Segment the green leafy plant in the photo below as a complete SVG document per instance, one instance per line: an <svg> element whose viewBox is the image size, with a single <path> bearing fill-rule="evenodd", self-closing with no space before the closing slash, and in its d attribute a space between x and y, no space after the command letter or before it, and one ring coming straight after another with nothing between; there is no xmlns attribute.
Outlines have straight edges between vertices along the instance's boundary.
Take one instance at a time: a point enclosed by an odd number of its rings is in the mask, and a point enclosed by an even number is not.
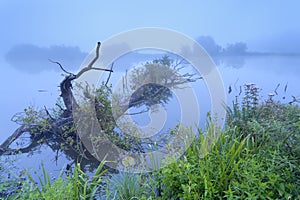
<svg viewBox="0 0 300 200"><path fill-rule="evenodd" d="M154 197L155 197L155 192L153 188L153 182L151 182L152 178L150 176L137 173L121 173L113 175L112 176L109 182L107 187L106 198L109 199L131 200L136 199L150 199Z"/></svg>
<svg viewBox="0 0 300 200"><path fill-rule="evenodd" d="M296 105L290 105L282 104L269 99L259 103L259 90L254 84L245 86L245 96L242 103L234 102L233 107L227 109L228 114L227 125L218 140L212 148L208 149L210 139L208 136L219 130L213 129L211 122L203 133L199 131L199 136L182 157L181 159L162 169L159 173L158 179L161 184L162 194L162 199L265 199L296 199L300 197L298 189L300 185L299 179L300 155L298 146L300 137L299 120L300 108ZM211 150L208 154L204 150Z"/></svg>
<svg viewBox="0 0 300 200"><path fill-rule="evenodd" d="M72 175L64 178L63 177L61 172L60 176L53 182L51 182L49 174L45 170L43 164L42 166L43 178L39 177L39 185L35 182L33 177L27 172L28 182L22 182L22 188L14 194L9 197L11 199L43 199L47 200L58 199L56 200L65 199L93 199L98 195L101 184L103 180L102 177L106 170L102 170L105 163L103 160L99 165L94 174L90 179L80 168L79 163L75 165L74 170Z"/></svg>

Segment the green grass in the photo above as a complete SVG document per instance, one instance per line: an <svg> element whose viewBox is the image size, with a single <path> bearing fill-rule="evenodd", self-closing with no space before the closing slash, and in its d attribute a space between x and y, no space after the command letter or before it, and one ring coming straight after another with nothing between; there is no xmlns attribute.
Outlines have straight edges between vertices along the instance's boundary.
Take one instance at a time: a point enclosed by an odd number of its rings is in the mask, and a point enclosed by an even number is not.
<svg viewBox="0 0 300 200"><path fill-rule="evenodd" d="M90 199L95 199L96 196L99 196L99 189L103 180L102 176L106 171L102 169L105 163L103 160L100 164L92 177L88 177L80 168L80 165L78 164L74 167L73 174L63 178L61 174L55 181L51 182L49 174L44 170L44 166L42 166L43 177L39 177L39 185L35 182L31 175L27 173L28 181L23 181L21 189L16 191L7 198L10 199L20 199L33 200L38 199L51 200L56 199L54 200Z"/></svg>
<svg viewBox="0 0 300 200"><path fill-rule="evenodd" d="M159 180L162 184L162 199L176 199L180 198L185 199L299 199L300 195L299 191L300 185L300 151L299 147L300 137L300 108L296 105L285 105L270 99L262 103L258 103L258 90L253 86L246 86L245 98L241 104L235 101L231 108L227 108L228 115L227 124L219 139L209 154L202 159L203 147L206 143L205 133L199 132L200 137L194 141L191 147L182 158L178 161L161 170L161 175ZM205 131L207 134L211 128L211 123Z"/></svg>
<svg viewBox="0 0 300 200"><path fill-rule="evenodd" d="M199 134L190 147L180 159L161 169L147 174L135 174L125 173L110 175L108 181L103 175L103 169L104 161L100 164L93 177L89 177L76 165L71 175L64 177L60 176L52 183L48 174L43 169L43 176L40 180L39 186L28 173L26 181L18 180L22 183L20 189L9 195L5 191L16 183L4 181L0 186L0 194L7 194L9 199L121 199L300 199L300 108L296 105L281 104L270 99L258 103L258 90L252 86L245 86L245 92L246 96L241 103L234 102L232 106L227 108L227 123L223 132L212 123L208 123L204 131L198 130ZM209 149L210 137L216 134L220 135L214 146Z"/></svg>

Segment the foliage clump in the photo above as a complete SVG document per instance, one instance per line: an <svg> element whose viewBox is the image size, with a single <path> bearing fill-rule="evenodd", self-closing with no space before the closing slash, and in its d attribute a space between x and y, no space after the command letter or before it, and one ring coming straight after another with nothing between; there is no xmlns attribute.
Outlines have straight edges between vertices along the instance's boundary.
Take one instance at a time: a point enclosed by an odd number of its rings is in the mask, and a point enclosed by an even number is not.
<svg viewBox="0 0 300 200"><path fill-rule="evenodd" d="M182 158L178 161L161 170L160 181L162 185L162 199L175 199L179 198L186 199L296 199L300 197L299 189L300 187L300 151L299 147L300 137L300 108L296 105L287 105L276 102L270 98L263 102L259 103L259 89L254 85L245 85L245 96L241 105L236 100L232 108L228 108L227 126L217 142L209 154L202 159L200 156L202 152L201 146L205 143L204 133L200 132L200 137L194 141L191 147Z"/></svg>

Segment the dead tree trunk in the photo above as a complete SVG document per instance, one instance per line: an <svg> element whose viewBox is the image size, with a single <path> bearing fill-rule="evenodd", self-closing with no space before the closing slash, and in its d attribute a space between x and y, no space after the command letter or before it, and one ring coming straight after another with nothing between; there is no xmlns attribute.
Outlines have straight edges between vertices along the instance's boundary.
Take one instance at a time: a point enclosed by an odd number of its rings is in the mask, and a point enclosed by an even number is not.
<svg viewBox="0 0 300 200"><path fill-rule="evenodd" d="M60 95L63 101L65 108L60 108L64 110L61 116L55 119L51 116L47 110L46 110L49 120L49 124L46 129L41 129L39 133L39 126L28 124L24 124L20 127L0 145L0 156L6 153L10 154L13 152L19 151L21 149L10 149L9 146L24 133L32 132L33 129L37 129L37 133L33 133L31 134L39 135L45 132L50 133L63 139L70 136L64 134L65 130L65 126L69 126L73 124L72 113L72 106L75 102L74 101L72 90L72 81L80 77L81 75L90 70L101 70L106 71L113 72L112 69L104 69L93 67L94 63L96 62L99 57L99 51L101 44L99 41L96 48L96 55L94 59L88 64L88 66L80 70L77 74L73 74L65 70L59 62L55 62L51 60L48 61L58 64L63 71L68 74L63 80L60 84L61 95ZM75 132L75 138L78 143L78 138ZM29 147L32 145L30 144L27 146ZM28 151L28 148L25 149ZM31 142L34 143L34 141Z"/></svg>
<svg viewBox="0 0 300 200"><path fill-rule="evenodd" d="M60 86L61 93L60 95L62 98L66 109L65 110L62 117L67 117L71 116L72 110L72 103L73 99L72 90L72 81L77 78L76 77L76 76L72 74L67 76L66 76L62 82L61 81Z"/></svg>

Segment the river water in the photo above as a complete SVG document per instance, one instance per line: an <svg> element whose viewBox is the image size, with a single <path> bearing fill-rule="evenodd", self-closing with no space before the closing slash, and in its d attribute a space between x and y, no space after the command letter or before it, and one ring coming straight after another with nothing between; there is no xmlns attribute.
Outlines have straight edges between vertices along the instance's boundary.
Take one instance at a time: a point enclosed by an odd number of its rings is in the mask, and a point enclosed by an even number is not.
<svg viewBox="0 0 300 200"><path fill-rule="evenodd" d="M293 101L293 95L296 99L300 99L300 89L299 85L300 77L300 56L273 56L248 56L242 57L238 56L214 58L223 81L227 96L227 102L229 105L239 92L240 87L247 83L255 83L261 90L261 99L268 99L268 94L274 92L275 88L278 95L273 98L286 103ZM57 101L60 92L58 86L60 82L63 78L58 70L44 71L37 73L28 72L10 67L5 61L1 60L1 68L3 72L1 80L1 96L0 100L1 112L0 141L1 143L20 126L10 120L17 112L22 112L24 108L31 106L35 108L42 108L45 106L49 108L53 107ZM57 176L66 165L72 162L72 158L60 152L55 152L45 145L41 145L32 152L21 155L17 155L9 158L14 160L17 173L24 169L28 169L33 174L40 175L41 163L43 162L47 171L49 171L53 177ZM197 98L201 98L199 105L201 112L201 118L199 126L204 125L206 112L210 110L210 102L206 88L205 83L202 81L195 83L195 91L201 91L202 96ZM175 113L177 104L175 100L165 107L171 114L166 124L165 130L172 128L171 126L177 123L179 115ZM140 117L135 118L137 122L143 125L147 124L147 116ZM87 171L94 171L92 167L87 165ZM119 71L119 75L125 72ZM231 91L229 94L229 87Z"/></svg>

